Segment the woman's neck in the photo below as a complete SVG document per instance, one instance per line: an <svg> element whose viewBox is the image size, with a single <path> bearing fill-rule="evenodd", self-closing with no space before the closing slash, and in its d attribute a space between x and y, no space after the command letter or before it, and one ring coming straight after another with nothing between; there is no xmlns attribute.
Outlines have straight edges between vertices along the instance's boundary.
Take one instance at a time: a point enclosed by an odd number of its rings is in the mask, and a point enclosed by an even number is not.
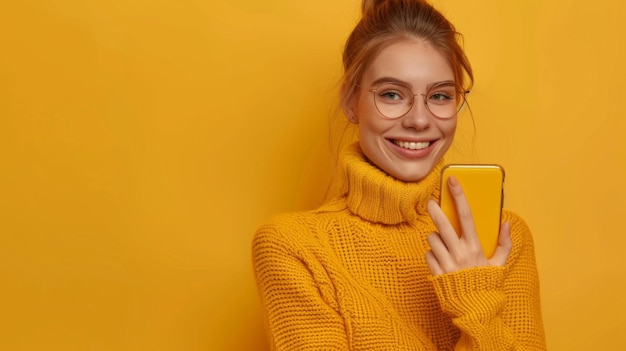
<svg viewBox="0 0 626 351"><path fill-rule="evenodd" d="M397 224L403 222L412 222L427 215L427 201L432 198L438 201L440 184L440 173L443 163L442 159L425 178L417 182L404 182L389 175L368 161L356 142L348 146L342 158L346 180L344 192L346 194L348 208L357 215L368 221L387 224Z"/></svg>

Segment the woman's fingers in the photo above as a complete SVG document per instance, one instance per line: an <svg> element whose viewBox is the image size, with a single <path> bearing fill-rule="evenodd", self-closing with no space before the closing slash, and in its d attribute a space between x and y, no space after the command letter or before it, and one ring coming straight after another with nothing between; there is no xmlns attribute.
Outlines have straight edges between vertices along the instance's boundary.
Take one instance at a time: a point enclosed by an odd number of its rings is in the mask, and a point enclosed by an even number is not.
<svg viewBox="0 0 626 351"><path fill-rule="evenodd" d="M460 238L449 220L435 201L429 201L427 208L430 215L439 232L433 233L427 238L431 249L425 256L432 275L454 272L461 269L488 265L501 266L505 265L511 251L512 243L510 236L510 224L506 221L501 227L498 246L491 260L486 259L476 232L472 213L462 188L457 179L451 176L448 182L449 189L454 200L462 232Z"/></svg>
<svg viewBox="0 0 626 351"><path fill-rule="evenodd" d="M430 271L432 275L439 275L444 273L444 270L442 269L432 251L428 251L426 254L426 261L429 267Z"/></svg>
<svg viewBox="0 0 626 351"><path fill-rule="evenodd" d="M453 175L448 178L448 187L453 198L462 233L461 233L461 239L466 241L476 247L481 247L476 233L474 221L471 209L464 193L461 185Z"/></svg>
<svg viewBox="0 0 626 351"><path fill-rule="evenodd" d="M453 227L448 219L445 214L434 200L430 200L427 206L427 209L434 223L438 230L440 236L443 241L449 252L454 253L458 252L459 238Z"/></svg>
<svg viewBox="0 0 626 351"><path fill-rule="evenodd" d="M498 239L498 245L492 257L489 261L490 264L496 266L503 266L506 264L507 260L512 248L512 240L510 234L510 223L507 221L501 225L500 231Z"/></svg>
<svg viewBox="0 0 626 351"><path fill-rule="evenodd" d="M437 265L442 272L449 272L454 270L456 266L452 257L451 256L448 248L442 239L439 233L432 233L426 238L431 248L429 252L437 261Z"/></svg>

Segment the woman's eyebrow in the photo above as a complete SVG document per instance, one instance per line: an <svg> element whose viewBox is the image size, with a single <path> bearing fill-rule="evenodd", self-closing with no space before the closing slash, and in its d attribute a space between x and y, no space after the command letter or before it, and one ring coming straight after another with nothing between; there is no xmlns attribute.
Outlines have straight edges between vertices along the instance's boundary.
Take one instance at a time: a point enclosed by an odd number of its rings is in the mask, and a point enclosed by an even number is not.
<svg viewBox="0 0 626 351"><path fill-rule="evenodd" d="M407 82L397 78L385 76L377 79L372 82L373 87L382 83L392 83L400 85L405 86L412 89L413 85ZM446 85L454 85L456 84L454 80L445 80L441 81L438 81L430 83L426 86L428 90L435 86Z"/></svg>
<svg viewBox="0 0 626 351"><path fill-rule="evenodd" d="M447 80L443 81L440 81L429 84L427 87L429 89L436 86L441 86L456 85L456 82L453 80Z"/></svg>
<svg viewBox="0 0 626 351"><path fill-rule="evenodd" d="M413 86L407 82L401 80L393 77L389 77L385 76L377 79L371 84L373 85L377 85L381 83L393 83L410 87Z"/></svg>

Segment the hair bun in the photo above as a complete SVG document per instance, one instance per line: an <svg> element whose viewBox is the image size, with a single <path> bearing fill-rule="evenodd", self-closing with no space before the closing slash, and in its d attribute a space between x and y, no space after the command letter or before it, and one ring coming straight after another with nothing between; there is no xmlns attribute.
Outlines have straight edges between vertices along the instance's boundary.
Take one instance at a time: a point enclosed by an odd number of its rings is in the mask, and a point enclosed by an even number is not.
<svg viewBox="0 0 626 351"><path fill-rule="evenodd" d="M415 5L415 3L420 4L428 4L427 0L367 0L363 0L361 8L363 17L366 17L379 8L384 4L388 2L392 3L387 5L393 7L395 6L406 7L411 7L411 5Z"/></svg>
<svg viewBox="0 0 626 351"><path fill-rule="evenodd" d="M361 8L363 17L367 17L365 16L372 11L380 5L386 1L384 0L363 0Z"/></svg>

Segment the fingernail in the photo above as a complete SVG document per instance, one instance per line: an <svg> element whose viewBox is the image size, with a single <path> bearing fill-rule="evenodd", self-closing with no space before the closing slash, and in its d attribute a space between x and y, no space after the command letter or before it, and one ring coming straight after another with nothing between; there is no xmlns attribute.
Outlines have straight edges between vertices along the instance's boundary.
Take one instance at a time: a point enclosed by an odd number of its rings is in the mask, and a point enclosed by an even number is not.
<svg viewBox="0 0 626 351"><path fill-rule="evenodd" d="M508 231L510 228L510 223L507 219L507 221L503 222L501 226L501 230L506 231Z"/></svg>
<svg viewBox="0 0 626 351"><path fill-rule="evenodd" d="M458 184L458 182L454 176L450 176L448 179L448 182L450 186L452 186L456 187Z"/></svg>

